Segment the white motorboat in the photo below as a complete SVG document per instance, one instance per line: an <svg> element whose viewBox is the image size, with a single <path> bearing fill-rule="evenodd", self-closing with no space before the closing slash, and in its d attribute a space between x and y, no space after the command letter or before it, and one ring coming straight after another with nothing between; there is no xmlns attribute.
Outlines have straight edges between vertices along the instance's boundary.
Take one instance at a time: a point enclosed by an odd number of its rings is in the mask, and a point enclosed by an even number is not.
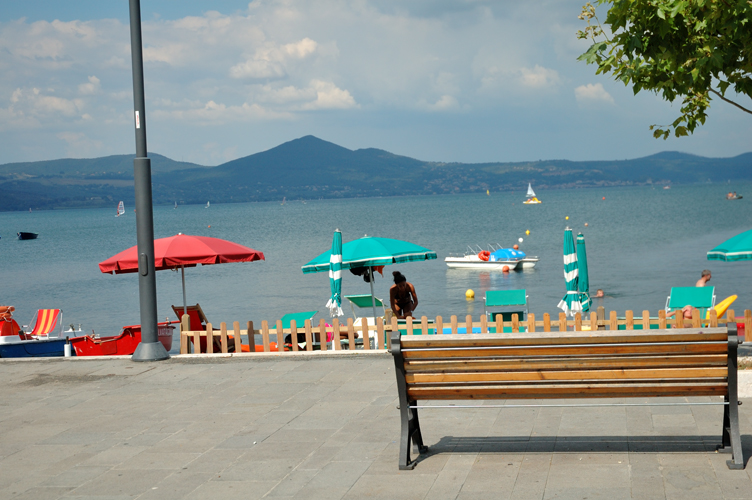
<svg viewBox="0 0 752 500"><path fill-rule="evenodd" d="M477 251L468 246L469 251L462 255L451 255L445 258L446 265L450 268L480 269L493 270L503 270L507 266L509 271L530 268L534 268L539 259L533 255L529 257L523 252L509 248L502 248L499 246L490 250L484 250L480 249Z"/></svg>

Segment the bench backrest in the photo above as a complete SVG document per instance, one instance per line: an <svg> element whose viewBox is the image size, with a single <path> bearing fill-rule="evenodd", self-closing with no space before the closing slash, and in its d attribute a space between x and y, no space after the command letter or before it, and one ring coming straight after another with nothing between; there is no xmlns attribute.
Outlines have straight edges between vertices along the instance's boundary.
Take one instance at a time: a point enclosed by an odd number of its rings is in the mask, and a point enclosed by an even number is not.
<svg viewBox="0 0 752 500"><path fill-rule="evenodd" d="M393 335L392 349L398 374L398 386L404 384L408 400L520 399L627 397L684 396L728 396L729 368L736 370L736 349L737 341L735 325L731 324L728 328L634 331L567 332L524 334L479 334L423 336Z"/></svg>

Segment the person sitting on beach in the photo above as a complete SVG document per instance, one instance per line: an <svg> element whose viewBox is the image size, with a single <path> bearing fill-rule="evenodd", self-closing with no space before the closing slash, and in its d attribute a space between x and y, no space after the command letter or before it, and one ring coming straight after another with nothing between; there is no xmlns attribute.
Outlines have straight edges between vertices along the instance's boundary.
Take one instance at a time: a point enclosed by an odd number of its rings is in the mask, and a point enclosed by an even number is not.
<svg viewBox="0 0 752 500"><path fill-rule="evenodd" d="M704 287L711 278L711 271L706 269L707 270L703 270L701 274L701 278L696 282L696 287Z"/></svg>
<svg viewBox="0 0 752 500"><path fill-rule="evenodd" d="M394 284L390 289L390 305L395 315L399 319L404 319L409 316L412 316L412 313L418 304L418 301L414 286L411 283L407 282L405 277L398 271L393 271Z"/></svg>

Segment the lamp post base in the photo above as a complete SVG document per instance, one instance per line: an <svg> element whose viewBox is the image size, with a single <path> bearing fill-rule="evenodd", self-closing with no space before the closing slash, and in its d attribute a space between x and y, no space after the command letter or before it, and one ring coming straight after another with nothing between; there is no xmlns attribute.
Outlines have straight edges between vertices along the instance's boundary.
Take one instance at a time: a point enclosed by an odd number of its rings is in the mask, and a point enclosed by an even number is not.
<svg viewBox="0 0 752 500"><path fill-rule="evenodd" d="M132 356L132 361L159 361L169 359L170 356L160 341L149 343L140 342Z"/></svg>

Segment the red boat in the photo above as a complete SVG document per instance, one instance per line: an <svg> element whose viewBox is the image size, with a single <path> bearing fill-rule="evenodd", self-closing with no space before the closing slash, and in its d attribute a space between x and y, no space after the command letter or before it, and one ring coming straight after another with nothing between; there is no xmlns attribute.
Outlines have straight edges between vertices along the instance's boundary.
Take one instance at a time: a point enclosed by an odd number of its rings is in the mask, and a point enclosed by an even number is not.
<svg viewBox="0 0 752 500"><path fill-rule="evenodd" d="M141 325L133 325L123 327L121 334L116 336L104 337L86 335L69 339L72 346L77 356L132 355L141 341ZM168 352L172 347L172 339L173 331L175 327L170 325L180 322L175 321L162 322L158 324L158 338Z"/></svg>

